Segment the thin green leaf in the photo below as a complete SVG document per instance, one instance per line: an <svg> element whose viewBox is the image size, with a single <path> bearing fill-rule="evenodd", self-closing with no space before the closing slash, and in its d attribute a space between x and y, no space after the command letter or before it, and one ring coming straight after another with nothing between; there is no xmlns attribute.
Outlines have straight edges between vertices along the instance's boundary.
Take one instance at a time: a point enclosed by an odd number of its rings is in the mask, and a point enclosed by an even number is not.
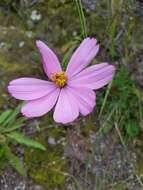
<svg viewBox="0 0 143 190"><path fill-rule="evenodd" d="M20 128L24 125L21 124L16 124L18 125L13 125L12 127L3 129L2 128L1 133L8 133Z"/></svg>
<svg viewBox="0 0 143 190"><path fill-rule="evenodd" d="M12 123L15 119L16 117L19 113L22 106L22 104L21 104L17 106L15 110L14 110L3 124L5 126Z"/></svg>
<svg viewBox="0 0 143 190"><path fill-rule="evenodd" d="M4 133L11 132L22 127L25 123L24 122L28 119L23 117L19 119L18 119L16 123L8 126L9 127L5 126L1 129L1 133Z"/></svg>
<svg viewBox="0 0 143 190"><path fill-rule="evenodd" d="M7 159L13 168L23 176L26 176L26 171L23 165L23 164L18 157L11 152L10 148L6 145L4 146L5 150L5 155Z"/></svg>
<svg viewBox="0 0 143 190"><path fill-rule="evenodd" d="M25 117L19 117L21 118L17 119L15 124L24 124L25 121L27 121L27 118Z"/></svg>
<svg viewBox="0 0 143 190"><path fill-rule="evenodd" d="M7 119L10 114L11 114L12 110L9 109L5 111L0 115L0 124L4 124L2 123Z"/></svg>
<svg viewBox="0 0 143 190"><path fill-rule="evenodd" d="M36 141L32 139L30 139L22 134L18 132L12 132L6 135L8 136L8 137L15 140L16 141L21 144L22 144L33 147L33 148L37 148L45 151L47 149L44 147L45 146Z"/></svg>
<svg viewBox="0 0 143 190"><path fill-rule="evenodd" d="M99 118L100 118L104 109L107 99L112 87L113 82L113 78L112 80L109 84L107 88L103 102L99 113Z"/></svg>

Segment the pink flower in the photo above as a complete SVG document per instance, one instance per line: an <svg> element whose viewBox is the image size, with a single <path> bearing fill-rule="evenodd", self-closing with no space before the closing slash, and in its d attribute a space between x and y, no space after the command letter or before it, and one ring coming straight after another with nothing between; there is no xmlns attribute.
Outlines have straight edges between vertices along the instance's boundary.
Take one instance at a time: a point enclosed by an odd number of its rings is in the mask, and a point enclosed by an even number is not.
<svg viewBox="0 0 143 190"><path fill-rule="evenodd" d="M73 54L68 64L66 71L62 71L61 66L57 57L49 47L41 41L37 41L36 44L41 54L44 70L50 81L42 80L34 78L21 78L13 80L9 83L8 90L11 95L17 99L22 100L26 100L26 104L21 109L22 114L29 118L42 116L51 110L55 106L53 117L55 121L64 124L69 123L75 120L79 115L79 113L85 116L92 112L95 105L95 92L92 90L97 90L106 85L112 80L115 70L114 66L107 63L103 63L91 66L86 68L94 57L95 57L99 49L99 46L95 38L85 38Z"/></svg>

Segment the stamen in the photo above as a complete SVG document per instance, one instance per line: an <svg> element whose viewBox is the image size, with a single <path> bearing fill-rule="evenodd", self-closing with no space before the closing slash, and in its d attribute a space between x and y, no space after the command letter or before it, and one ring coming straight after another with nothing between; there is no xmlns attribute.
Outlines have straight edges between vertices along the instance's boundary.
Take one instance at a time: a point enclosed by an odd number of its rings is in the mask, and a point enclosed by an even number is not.
<svg viewBox="0 0 143 190"><path fill-rule="evenodd" d="M62 87L66 85L67 81L67 78L66 73L62 71L63 72L59 72L52 75L52 79L56 84L58 87Z"/></svg>

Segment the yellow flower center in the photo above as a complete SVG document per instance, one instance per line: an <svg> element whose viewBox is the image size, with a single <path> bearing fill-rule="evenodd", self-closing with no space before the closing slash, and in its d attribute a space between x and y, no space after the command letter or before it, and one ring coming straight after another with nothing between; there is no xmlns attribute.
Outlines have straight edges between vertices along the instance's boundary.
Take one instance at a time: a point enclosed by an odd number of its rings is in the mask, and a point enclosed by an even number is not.
<svg viewBox="0 0 143 190"><path fill-rule="evenodd" d="M52 81L54 81L58 87L62 87L66 85L67 81L67 77L65 72L61 71L63 72L59 72L52 75Z"/></svg>

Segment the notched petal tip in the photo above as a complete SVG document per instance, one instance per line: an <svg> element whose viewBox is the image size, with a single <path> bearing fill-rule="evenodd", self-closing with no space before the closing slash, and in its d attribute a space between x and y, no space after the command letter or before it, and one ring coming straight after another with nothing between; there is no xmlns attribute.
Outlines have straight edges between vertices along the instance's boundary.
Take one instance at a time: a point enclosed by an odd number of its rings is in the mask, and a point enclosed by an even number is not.
<svg viewBox="0 0 143 190"><path fill-rule="evenodd" d="M110 67L113 73L114 76L116 69L116 67L114 65L109 64Z"/></svg>
<svg viewBox="0 0 143 190"><path fill-rule="evenodd" d="M40 40L36 40L36 45L38 49L43 45L47 45L45 43Z"/></svg>
<svg viewBox="0 0 143 190"><path fill-rule="evenodd" d="M98 44L96 44L96 50L97 48L99 52L100 45Z"/></svg>
<svg viewBox="0 0 143 190"><path fill-rule="evenodd" d="M10 81L8 85L9 86L13 85L13 83L14 83L16 79L15 79L11 81Z"/></svg>
<svg viewBox="0 0 143 190"><path fill-rule="evenodd" d="M7 87L7 90L10 94L10 83Z"/></svg>
<svg viewBox="0 0 143 190"><path fill-rule="evenodd" d="M94 37L90 36L88 37L87 37L82 41L87 40L95 40L93 41L97 42L97 39Z"/></svg>
<svg viewBox="0 0 143 190"><path fill-rule="evenodd" d="M26 114L22 106L21 110L21 114L25 117L30 119L34 118L34 117L28 114Z"/></svg>
<svg viewBox="0 0 143 190"><path fill-rule="evenodd" d="M54 121L57 123L65 125L73 123L76 119L71 121L63 121L55 120L57 119L53 117Z"/></svg>
<svg viewBox="0 0 143 190"><path fill-rule="evenodd" d="M97 39L93 37L91 37L90 40L95 44L97 44Z"/></svg>
<svg viewBox="0 0 143 190"><path fill-rule="evenodd" d="M13 86L9 83L9 85L7 87L7 91L11 96L16 97L13 95L13 91L11 87Z"/></svg>
<svg viewBox="0 0 143 190"><path fill-rule="evenodd" d="M36 45L40 44L38 43L44 43L40 40L36 40Z"/></svg>

